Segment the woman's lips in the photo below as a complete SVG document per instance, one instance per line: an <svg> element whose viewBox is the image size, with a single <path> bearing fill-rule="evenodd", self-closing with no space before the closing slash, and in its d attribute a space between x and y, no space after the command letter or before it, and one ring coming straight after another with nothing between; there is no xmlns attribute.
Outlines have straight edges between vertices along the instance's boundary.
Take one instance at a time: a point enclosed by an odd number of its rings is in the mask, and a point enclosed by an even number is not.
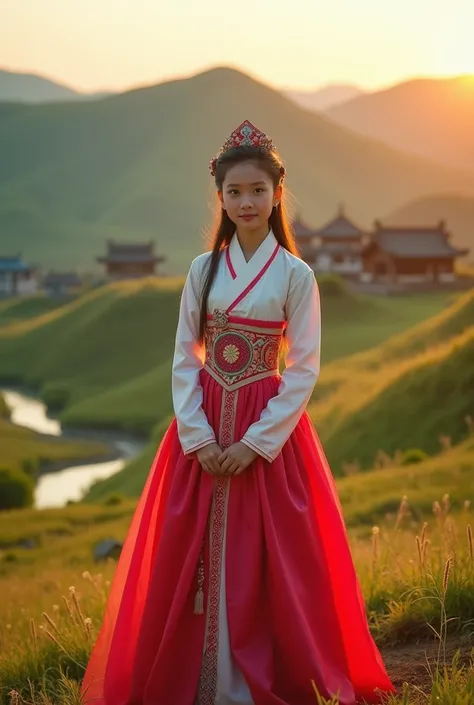
<svg viewBox="0 0 474 705"><path fill-rule="evenodd" d="M246 221L249 221L253 219L253 218L257 216L254 214L248 214L239 216L241 218Z"/></svg>

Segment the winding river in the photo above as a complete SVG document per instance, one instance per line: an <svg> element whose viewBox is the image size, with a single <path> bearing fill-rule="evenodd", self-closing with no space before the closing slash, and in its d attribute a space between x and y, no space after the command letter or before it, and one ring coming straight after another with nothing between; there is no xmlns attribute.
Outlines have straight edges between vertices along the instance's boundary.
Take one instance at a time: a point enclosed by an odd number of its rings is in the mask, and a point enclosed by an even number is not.
<svg viewBox="0 0 474 705"><path fill-rule="evenodd" d="M61 470L41 475L38 480L35 492L35 507L39 509L64 506L69 500L75 501L81 499L85 491L98 479L104 479L120 471L128 461L138 455L144 446L144 442L115 433L100 433L100 439L108 444L113 452L119 457L115 460L83 465L73 464ZM58 436L64 435L59 420L48 418L45 405L40 401L22 392L0 388L0 392L11 410L11 421L20 426L26 427L43 434ZM87 430L73 435L76 438L87 438Z"/></svg>

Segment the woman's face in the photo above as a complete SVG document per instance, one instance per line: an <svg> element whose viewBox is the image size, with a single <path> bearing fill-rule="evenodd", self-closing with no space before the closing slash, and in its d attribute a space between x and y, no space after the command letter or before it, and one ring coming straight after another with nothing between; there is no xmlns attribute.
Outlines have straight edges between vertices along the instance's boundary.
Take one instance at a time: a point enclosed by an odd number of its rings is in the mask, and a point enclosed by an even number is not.
<svg viewBox="0 0 474 705"><path fill-rule="evenodd" d="M227 171L219 197L229 217L236 225L238 232L253 232L268 229L268 221L274 205L281 197L281 186L275 192L271 177L254 162L246 161L230 167Z"/></svg>

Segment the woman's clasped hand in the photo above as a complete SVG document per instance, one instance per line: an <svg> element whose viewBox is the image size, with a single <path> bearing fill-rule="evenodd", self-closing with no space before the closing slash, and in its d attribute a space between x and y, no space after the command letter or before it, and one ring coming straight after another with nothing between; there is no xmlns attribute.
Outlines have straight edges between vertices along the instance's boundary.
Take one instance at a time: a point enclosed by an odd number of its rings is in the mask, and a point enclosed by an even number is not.
<svg viewBox="0 0 474 705"><path fill-rule="evenodd" d="M196 455L204 471L214 475L239 475L254 461L258 454L245 444L241 442L236 442L223 451L220 446L216 443L209 444L196 451Z"/></svg>

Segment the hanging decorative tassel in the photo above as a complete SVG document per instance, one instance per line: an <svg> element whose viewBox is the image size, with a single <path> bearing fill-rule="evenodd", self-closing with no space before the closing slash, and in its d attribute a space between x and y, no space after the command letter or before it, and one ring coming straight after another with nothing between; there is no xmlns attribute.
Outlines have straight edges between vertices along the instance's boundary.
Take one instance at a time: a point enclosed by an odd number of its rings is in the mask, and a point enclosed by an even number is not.
<svg viewBox="0 0 474 705"><path fill-rule="evenodd" d="M197 580L198 584L198 588L195 596L194 607L194 614L204 614L204 594L203 590L204 580L204 568L203 549L202 545L199 557L198 573Z"/></svg>
<svg viewBox="0 0 474 705"><path fill-rule="evenodd" d="M203 614L204 610L204 596L203 591L200 587L195 595L194 608L194 613L197 614Z"/></svg>

